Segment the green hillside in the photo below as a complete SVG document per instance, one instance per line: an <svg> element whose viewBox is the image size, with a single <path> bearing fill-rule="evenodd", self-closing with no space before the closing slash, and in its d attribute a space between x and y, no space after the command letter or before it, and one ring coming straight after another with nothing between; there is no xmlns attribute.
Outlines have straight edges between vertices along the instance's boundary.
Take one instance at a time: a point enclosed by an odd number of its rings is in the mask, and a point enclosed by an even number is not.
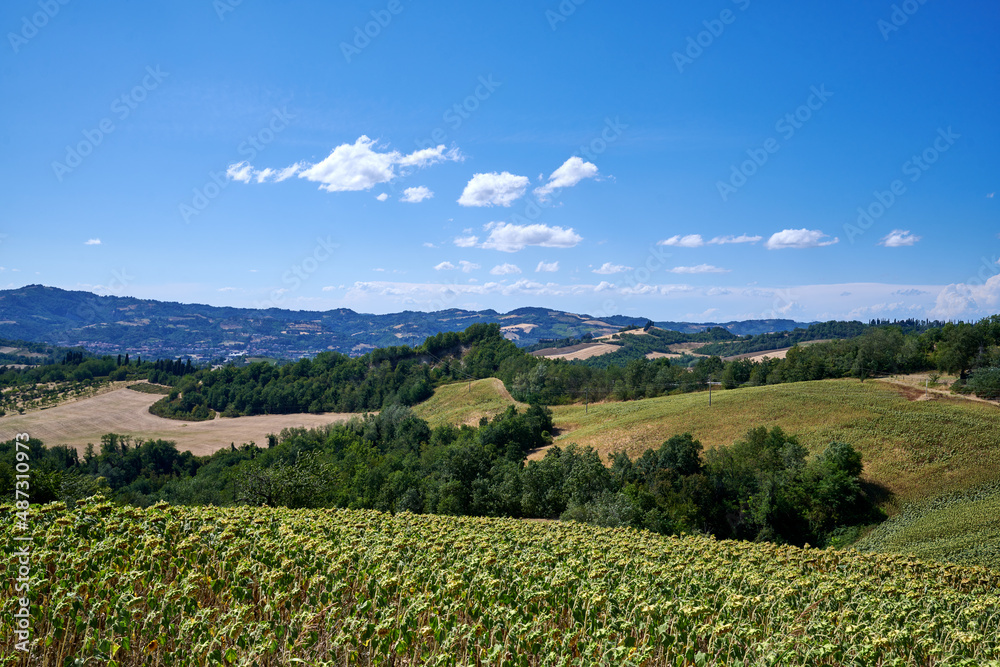
<svg viewBox="0 0 1000 667"><path fill-rule="evenodd" d="M671 538L628 529L601 529L578 524L384 514L372 511L157 506L143 510L94 500L68 510L51 505L31 510L31 621L24 654L7 650L2 665L104 664L125 667L144 665L496 665L928 665L1000 665L999 573L987 569L931 564L904 557L806 549L692 537ZM1 587L6 600L15 600L16 561L10 558ZM12 548L15 536L12 520L0 525L0 539ZM15 639L11 613L0 616L0 633Z"/></svg>
<svg viewBox="0 0 1000 667"><path fill-rule="evenodd" d="M887 383L848 379L793 383L713 392L710 408L708 393L684 394L632 401L552 407L553 418L558 431L555 444L564 446L573 443L593 447L605 456L622 449L634 457L677 434L689 432L707 448L732 444L754 426L778 427L797 436L812 453L818 453L833 440L847 442L863 454L866 477L894 493L894 504L961 490L996 480L1000 475L1000 413L994 405L958 398L910 400L903 389ZM436 390L435 396L416 408L417 414L432 423L469 423L480 414L492 414L511 402L491 380L476 382L470 395L467 384L446 385Z"/></svg>

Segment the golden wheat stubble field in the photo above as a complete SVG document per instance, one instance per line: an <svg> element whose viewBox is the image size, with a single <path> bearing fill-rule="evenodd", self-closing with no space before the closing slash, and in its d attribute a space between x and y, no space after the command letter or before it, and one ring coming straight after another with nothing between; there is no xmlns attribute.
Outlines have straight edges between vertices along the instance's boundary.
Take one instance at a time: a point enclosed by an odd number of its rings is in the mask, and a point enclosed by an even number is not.
<svg viewBox="0 0 1000 667"><path fill-rule="evenodd" d="M17 433L25 432L49 445L69 445L82 451L89 442L99 446L101 436L108 433L117 433L145 439L164 439L176 442L178 449L200 455L210 454L233 443L238 446L251 440L262 446L268 433L279 433L283 428L296 427L312 428L343 421L358 415L341 413L266 415L232 418L217 418L209 421L191 422L162 418L148 413L148 407L163 396L124 389L118 389L97 396L22 415L8 415L0 418L0 441L10 440Z"/></svg>

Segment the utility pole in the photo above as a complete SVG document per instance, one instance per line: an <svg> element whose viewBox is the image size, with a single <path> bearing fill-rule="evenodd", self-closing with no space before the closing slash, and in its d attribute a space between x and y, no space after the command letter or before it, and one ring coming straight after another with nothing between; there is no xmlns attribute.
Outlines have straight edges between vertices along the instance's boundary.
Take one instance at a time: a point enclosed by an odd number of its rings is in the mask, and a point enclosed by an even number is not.
<svg viewBox="0 0 1000 667"><path fill-rule="evenodd" d="M707 383L709 387L709 407L711 407L712 403L712 385L720 385L723 383L719 382L707 381Z"/></svg>

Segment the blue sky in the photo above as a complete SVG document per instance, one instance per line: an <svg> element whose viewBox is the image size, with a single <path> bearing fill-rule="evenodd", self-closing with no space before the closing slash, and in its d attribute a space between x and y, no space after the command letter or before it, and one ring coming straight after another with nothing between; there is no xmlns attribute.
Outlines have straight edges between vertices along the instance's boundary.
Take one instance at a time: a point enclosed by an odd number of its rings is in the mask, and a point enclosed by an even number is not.
<svg viewBox="0 0 1000 667"><path fill-rule="evenodd" d="M481 3L390 1L282 4L257 0L148 3L10 0L0 10L2 77L0 287L36 284L176 301L313 310L348 307L361 312L539 306L603 315L620 313L662 320L724 321L772 316L808 320L884 317L972 318L1000 311L1000 225L997 164L1000 6L985 2L764 3L754 0L696 3L614 3L592 0Z"/></svg>

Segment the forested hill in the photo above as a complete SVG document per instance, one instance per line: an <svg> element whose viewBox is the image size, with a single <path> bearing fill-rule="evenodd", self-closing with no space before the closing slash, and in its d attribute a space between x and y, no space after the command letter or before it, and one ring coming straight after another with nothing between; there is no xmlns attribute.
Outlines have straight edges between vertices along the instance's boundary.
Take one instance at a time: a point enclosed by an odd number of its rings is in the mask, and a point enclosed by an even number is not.
<svg viewBox="0 0 1000 667"><path fill-rule="evenodd" d="M506 313L453 309L431 312L408 311L382 315L362 314L347 308L318 312L276 308L252 309L176 303L126 297L104 296L32 284L18 289L0 291L0 338L84 348L99 354L129 353L149 358L187 356L203 360L240 355L293 359L332 350L356 357L377 348L404 344L414 346L440 332L461 331L476 323L499 323L504 336L521 347L544 341L614 333L625 326L642 326L648 318L618 315L599 318L543 308L522 308ZM801 324L778 319L720 323L660 322L658 327L691 333L719 326L739 336L791 330Z"/></svg>

